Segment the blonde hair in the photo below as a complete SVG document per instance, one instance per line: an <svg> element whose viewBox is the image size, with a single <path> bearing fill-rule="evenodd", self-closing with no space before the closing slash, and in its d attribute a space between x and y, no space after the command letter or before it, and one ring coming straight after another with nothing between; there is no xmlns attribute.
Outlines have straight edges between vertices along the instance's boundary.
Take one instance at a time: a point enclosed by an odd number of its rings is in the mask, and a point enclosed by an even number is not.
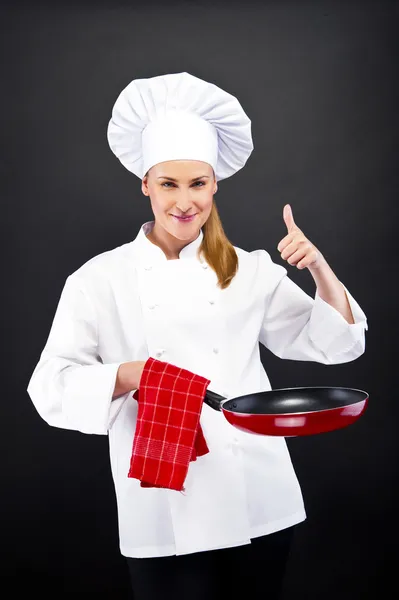
<svg viewBox="0 0 399 600"><path fill-rule="evenodd" d="M201 253L206 261L216 274L218 279L218 286L222 289L226 289L230 284L238 270L238 257L233 245L226 236L216 205L214 197L212 207L209 217L202 227L203 233L203 238L197 253L198 259ZM148 170L144 177L148 177Z"/></svg>
<svg viewBox="0 0 399 600"><path fill-rule="evenodd" d="M225 234L216 205L215 199L213 199L213 205L209 217L202 227L203 231L203 238L200 246L198 250L198 255L202 253L206 261L215 272L218 278L218 285L222 290L228 287L236 274L238 269L238 257L234 247Z"/></svg>

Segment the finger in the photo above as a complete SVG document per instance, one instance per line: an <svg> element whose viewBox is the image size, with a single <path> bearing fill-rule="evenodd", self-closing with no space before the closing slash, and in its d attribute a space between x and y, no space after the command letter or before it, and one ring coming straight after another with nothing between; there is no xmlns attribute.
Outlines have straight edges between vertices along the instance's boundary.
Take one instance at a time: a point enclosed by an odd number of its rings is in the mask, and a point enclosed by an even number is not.
<svg viewBox="0 0 399 600"><path fill-rule="evenodd" d="M306 258L306 251L301 248L299 248L292 254L286 259L289 264L294 266L295 265L300 261Z"/></svg>
<svg viewBox="0 0 399 600"><path fill-rule="evenodd" d="M293 216L292 210L289 204L284 205L283 214L283 218L286 225L289 233L293 231L296 227L296 225Z"/></svg>
<svg viewBox="0 0 399 600"><path fill-rule="evenodd" d="M281 258L285 260L290 256L296 251L300 249L304 251L304 255L311 250L312 246L307 240L299 238L294 238L294 240L283 250L281 254Z"/></svg>
<svg viewBox="0 0 399 600"><path fill-rule="evenodd" d="M298 262L297 267L300 269L306 268L310 266L315 263L318 259L319 257L319 253L315 250L312 251L312 252L305 256L302 260Z"/></svg>
<svg viewBox="0 0 399 600"><path fill-rule="evenodd" d="M288 234L279 242L279 243L277 247L278 251L281 252L291 243L297 234L297 232L293 232Z"/></svg>

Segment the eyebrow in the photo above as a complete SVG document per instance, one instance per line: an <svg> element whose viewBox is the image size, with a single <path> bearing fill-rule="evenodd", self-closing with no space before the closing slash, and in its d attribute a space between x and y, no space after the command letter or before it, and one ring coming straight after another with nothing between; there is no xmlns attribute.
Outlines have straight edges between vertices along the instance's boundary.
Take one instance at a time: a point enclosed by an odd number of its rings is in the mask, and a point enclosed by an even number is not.
<svg viewBox="0 0 399 600"><path fill-rule="evenodd" d="M159 179L166 179L175 182L177 182L178 181L174 178L166 176L160 176L156 178ZM209 178L209 176L204 175L192 179L191 182L193 182L203 178Z"/></svg>

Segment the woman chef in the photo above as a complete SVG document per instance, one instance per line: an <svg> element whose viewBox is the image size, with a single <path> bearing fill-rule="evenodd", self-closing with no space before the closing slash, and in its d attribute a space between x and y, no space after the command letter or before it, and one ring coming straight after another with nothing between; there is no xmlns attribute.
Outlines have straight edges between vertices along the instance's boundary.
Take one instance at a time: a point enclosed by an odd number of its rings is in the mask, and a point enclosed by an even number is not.
<svg viewBox="0 0 399 600"><path fill-rule="evenodd" d="M237 99L215 85L183 72L132 81L116 99L108 129L108 144L124 166L142 180L142 192L149 196L155 220L144 223L134 240L92 258L66 278L49 336L26 390L40 415L50 426L109 436L110 460L116 493L121 554L128 560L135 600L167 598L180 599L219 598L221 593L238 599L242 583L248 598L278 599L293 530L306 516L302 495L284 437L258 436L236 430L218 412L203 404L199 420L210 452L190 464L183 494L169 489L141 487L139 480L127 477L137 414L136 392L145 362L150 356L210 379L210 389L226 397L272 389L260 359L259 342L281 358L331 364L353 361L365 351L366 316L321 254L298 227L288 204L282 214L288 231L278 246L282 259L299 268L308 268L317 286L313 299L288 278L286 268L273 262L265 250L246 251L231 244L225 234L213 199L218 182L241 170L252 152L251 123Z"/></svg>

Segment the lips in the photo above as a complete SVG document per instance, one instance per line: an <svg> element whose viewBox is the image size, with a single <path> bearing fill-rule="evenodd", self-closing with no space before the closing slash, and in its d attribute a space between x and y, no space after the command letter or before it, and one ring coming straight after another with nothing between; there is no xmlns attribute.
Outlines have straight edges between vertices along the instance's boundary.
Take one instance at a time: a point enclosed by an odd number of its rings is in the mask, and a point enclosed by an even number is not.
<svg viewBox="0 0 399 600"><path fill-rule="evenodd" d="M172 216L180 222L190 222L195 218L196 214L192 215L191 215L188 217L183 217L177 216L172 214Z"/></svg>

